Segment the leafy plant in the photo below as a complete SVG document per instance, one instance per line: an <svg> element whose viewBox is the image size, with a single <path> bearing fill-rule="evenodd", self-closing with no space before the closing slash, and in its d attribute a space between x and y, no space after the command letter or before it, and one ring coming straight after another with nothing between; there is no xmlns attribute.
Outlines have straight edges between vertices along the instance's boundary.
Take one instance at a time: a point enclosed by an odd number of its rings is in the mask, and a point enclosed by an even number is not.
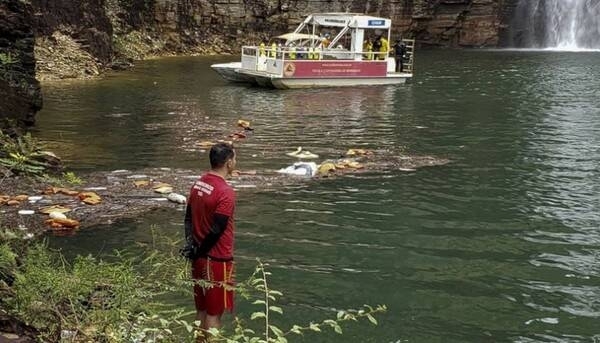
<svg viewBox="0 0 600 343"><path fill-rule="evenodd" d="M29 133L13 137L0 130L0 165L17 174L35 175L38 176L42 175L47 169L53 166L47 159L51 156L41 150L41 146L39 142L32 137Z"/></svg>
<svg viewBox="0 0 600 343"><path fill-rule="evenodd" d="M9 53L0 53L0 65L4 65L2 66L18 63L18 59L11 54L11 52L7 52Z"/></svg>
<svg viewBox="0 0 600 343"><path fill-rule="evenodd" d="M64 172L63 171L62 176L65 181L66 182L71 185L79 185L83 184L83 180L79 177L73 172Z"/></svg>
<svg viewBox="0 0 600 343"><path fill-rule="evenodd" d="M71 264L60 254L41 243L31 247L26 255L21 257L24 263L16 269L12 292L0 301L10 315L35 328L44 342L57 342L60 336L69 336L72 342L195 342L194 333L200 333L199 323L189 320L195 312L183 310L165 302L166 295L184 294L189 297L193 282L190 278L189 264L183 263L176 250L180 243L163 236L154 235L151 242L139 243L136 251L116 252L112 263L89 256L79 256ZM237 293L242 295L255 305L260 307L259 311L252 313L249 319L235 318L232 332L214 329L202 334L211 336L212 342L243 343L287 342L291 335L307 332L319 332L326 327L331 327L335 332L342 333L340 323L365 318L376 324L373 314L385 312L385 306L360 310L339 311L335 318L282 329L274 323L273 316L284 312L275 303L282 293L268 287L266 265L259 261L254 273L245 281L235 287ZM264 324L262 332L255 331L245 324ZM12 261L7 254L8 265ZM204 284L208 288L214 285Z"/></svg>
<svg viewBox="0 0 600 343"><path fill-rule="evenodd" d="M275 314L283 315L283 308L274 305L283 294L279 291L270 289L267 278L271 273L265 270L266 265L257 259L257 265L254 272L244 283L241 288L245 290L253 290L258 292L258 297L251 303L262 308L251 314L250 320L264 321L264 329L260 334L246 327L243 320L236 318L233 334L227 334L218 329L210 329L207 333L211 336L211 342L244 343L287 343L290 336L294 335L302 335L306 332L322 332L322 329L329 327L339 334L344 333L340 324L347 321L356 321L361 318L367 318L372 324L377 325L374 314L386 312L388 308L384 305L380 305L375 308L365 304L363 309L357 310L338 310L336 317L318 322L312 322L302 325L296 324L289 328L283 329L275 324L271 317Z"/></svg>

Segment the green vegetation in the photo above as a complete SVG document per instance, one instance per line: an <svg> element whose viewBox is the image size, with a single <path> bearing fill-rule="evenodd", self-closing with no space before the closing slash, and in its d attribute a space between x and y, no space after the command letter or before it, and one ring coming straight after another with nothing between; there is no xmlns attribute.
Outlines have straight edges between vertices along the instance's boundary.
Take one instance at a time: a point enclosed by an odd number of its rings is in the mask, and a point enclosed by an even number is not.
<svg viewBox="0 0 600 343"><path fill-rule="evenodd" d="M48 169L54 167L49 159L57 159L52 154L42 151L40 143L36 140L28 133L24 135L11 136L0 130L0 166L4 167L16 174L21 174L33 176L41 176Z"/></svg>
<svg viewBox="0 0 600 343"><path fill-rule="evenodd" d="M0 66L5 66L18 63L19 60L9 52L7 53L0 53Z"/></svg>
<svg viewBox="0 0 600 343"><path fill-rule="evenodd" d="M164 43L159 43L150 39L149 36L139 31L134 30L127 33L113 35L113 39L114 49L116 53L127 58L135 60L142 60L163 48Z"/></svg>
<svg viewBox="0 0 600 343"><path fill-rule="evenodd" d="M194 342L199 323L193 321L193 312L178 308L164 301L166 295L181 295L191 299L192 282L189 273L189 267L176 252L180 243L165 237L153 236L152 242L138 244L135 252L116 252L113 261L106 261L90 256L79 256L71 264L60 254L39 243L20 247L0 241L0 293L4 293L0 299L0 304L11 317L34 328L41 342L55 342L67 336L74 342ZM374 314L387 311L384 305L373 308L367 306L361 310L339 311L334 318L302 325L294 325L287 329L276 326L273 316L283 314L283 310L274 304L283 293L269 288L267 267L259 261L254 273L245 281L236 286L236 293L261 309L251 314L249 319L235 318L232 329L212 330L205 334L212 335L215 342L240 343L288 342L294 335L313 331L317 333L328 327L338 333L342 333L341 323L365 318L376 324ZM11 283L10 292L1 292ZM21 254L15 253L15 249L23 249Z"/></svg>
<svg viewBox="0 0 600 343"><path fill-rule="evenodd" d="M85 182L73 172L63 172L62 175L63 180L70 185L76 186L81 185Z"/></svg>

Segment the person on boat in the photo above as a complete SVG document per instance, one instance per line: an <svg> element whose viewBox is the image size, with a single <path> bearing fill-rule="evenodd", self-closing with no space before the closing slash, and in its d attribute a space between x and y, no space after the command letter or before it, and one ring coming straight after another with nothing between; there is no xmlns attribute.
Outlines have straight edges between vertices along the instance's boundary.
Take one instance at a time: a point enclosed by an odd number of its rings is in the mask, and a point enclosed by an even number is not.
<svg viewBox="0 0 600 343"><path fill-rule="evenodd" d="M295 44L291 43L288 49L289 49L289 53L288 56L290 60L295 60L296 58L296 49Z"/></svg>
<svg viewBox="0 0 600 343"><path fill-rule="evenodd" d="M406 53L406 45L402 40L400 37L396 42L394 46L394 53L396 65L395 71L398 72L403 72L403 66Z"/></svg>
<svg viewBox="0 0 600 343"><path fill-rule="evenodd" d="M322 41L322 44L323 48L328 48L328 47L330 43L331 42L329 38L330 38L330 34L329 33L325 33L324 38Z"/></svg>
<svg viewBox="0 0 600 343"><path fill-rule="evenodd" d="M388 40L381 35L380 35L378 39L380 40L380 47L378 51L378 59L381 60L385 60L389 53L389 44Z"/></svg>
<svg viewBox="0 0 600 343"><path fill-rule="evenodd" d="M274 41L271 46L270 56L271 58L275 58L276 56L277 49L277 45Z"/></svg>
<svg viewBox="0 0 600 343"><path fill-rule="evenodd" d="M259 46L259 55L260 57L264 57L266 56L265 51L265 43L263 42L261 42Z"/></svg>
<svg viewBox="0 0 600 343"><path fill-rule="evenodd" d="M373 44L370 37L367 37L363 45L363 52L365 52L365 54L363 56L364 59L368 60L372 60L373 58Z"/></svg>
<svg viewBox="0 0 600 343"><path fill-rule="evenodd" d="M313 59L318 60L322 59L322 54L320 48L317 46L315 46L313 52Z"/></svg>
<svg viewBox="0 0 600 343"><path fill-rule="evenodd" d="M309 60L315 59L314 48L312 47L308 47L308 51L307 55Z"/></svg>
<svg viewBox="0 0 600 343"><path fill-rule="evenodd" d="M380 35L376 37L372 44L372 48L374 52L374 58L375 60L379 60L380 59L379 52L381 49L381 37Z"/></svg>
<svg viewBox="0 0 600 343"><path fill-rule="evenodd" d="M185 218L185 234L191 253L185 256L192 260L192 276L194 280L202 280L209 283L213 287L203 287L199 284L194 284L194 300L197 313L195 318L200 321L203 330L221 327L221 318L225 310L233 311L233 276L234 224L234 214L236 195L232 187L226 182L225 178L230 175L236 165L236 154L232 145L225 143L218 143L211 147L209 155L211 169L200 177L191 188ZM207 342L205 337L201 337L199 342Z"/></svg>
<svg viewBox="0 0 600 343"><path fill-rule="evenodd" d="M305 55L306 48L302 46L299 46L297 50L297 58L300 59L306 59L306 53Z"/></svg>

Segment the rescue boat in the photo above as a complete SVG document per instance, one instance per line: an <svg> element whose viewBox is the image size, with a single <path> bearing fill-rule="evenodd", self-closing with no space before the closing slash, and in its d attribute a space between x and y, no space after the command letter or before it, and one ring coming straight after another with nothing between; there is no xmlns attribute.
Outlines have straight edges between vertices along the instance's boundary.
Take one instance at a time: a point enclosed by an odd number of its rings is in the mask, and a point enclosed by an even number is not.
<svg viewBox="0 0 600 343"><path fill-rule="evenodd" d="M391 36L391 20L357 13L322 13L309 15L293 32L275 37L266 44L243 46L241 50L241 62L214 64L210 67L221 75L226 81L249 83L261 86L281 89L373 85L402 84L413 77L414 51L414 39L402 39L406 47L402 72L396 70L396 60L389 52L393 50ZM386 41L388 45L374 51L371 44L376 40Z"/></svg>

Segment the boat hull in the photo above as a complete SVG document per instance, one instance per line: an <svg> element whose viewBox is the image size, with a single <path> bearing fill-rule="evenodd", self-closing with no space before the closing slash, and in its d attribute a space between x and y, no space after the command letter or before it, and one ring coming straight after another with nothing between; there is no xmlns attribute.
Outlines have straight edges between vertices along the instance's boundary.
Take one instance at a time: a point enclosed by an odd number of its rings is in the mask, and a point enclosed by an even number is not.
<svg viewBox="0 0 600 343"><path fill-rule="evenodd" d="M214 70L222 77L226 80L231 82L244 83L254 83L254 78L250 76L240 72L242 66L242 62L233 62L229 63L212 64L211 67Z"/></svg>
<svg viewBox="0 0 600 343"><path fill-rule="evenodd" d="M398 76L367 78L275 78L271 79L271 83L275 88L282 89L309 88L332 87L346 87L357 86L380 85L385 85L404 84L410 76L406 75L407 76Z"/></svg>
<svg viewBox="0 0 600 343"><path fill-rule="evenodd" d="M308 88L335 87L365 86L372 85L385 85L404 84L413 76L409 73L389 73L385 76L375 77L332 77L328 78L320 77L316 78L304 77L292 78L294 77L280 77L264 72L249 71L242 69L240 61L231 63L215 64L210 67L221 75L227 81L238 83L246 83L270 88L285 89Z"/></svg>

